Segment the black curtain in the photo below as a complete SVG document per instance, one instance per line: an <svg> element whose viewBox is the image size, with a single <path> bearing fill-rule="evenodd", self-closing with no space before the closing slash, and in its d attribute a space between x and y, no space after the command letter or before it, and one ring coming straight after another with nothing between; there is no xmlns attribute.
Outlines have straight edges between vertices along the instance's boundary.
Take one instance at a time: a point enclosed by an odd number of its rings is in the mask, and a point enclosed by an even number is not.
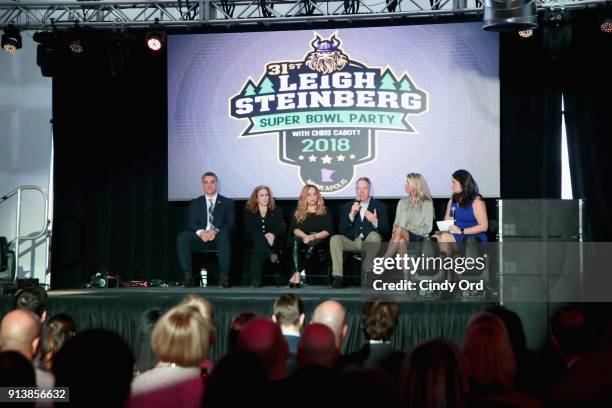
<svg viewBox="0 0 612 408"><path fill-rule="evenodd" d="M609 54L612 49L612 35L603 33L599 29L600 21L591 13L580 13L575 16L572 32L573 42L564 84L564 96L567 137L574 198L586 198L589 232L589 241L612 241L612 190L608 184L612 173L612 82L610 75L612 68Z"/></svg>
<svg viewBox="0 0 612 408"><path fill-rule="evenodd" d="M54 176L54 225L52 239L52 288L74 287L89 280L99 266L128 279L166 278L169 253L168 232L166 112L166 68L164 56L153 56L141 48L122 49L118 55L116 50L106 48L101 38L100 43L78 58L64 55L60 70L53 80Z"/></svg>
<svg viewBox="0 0 612 408"><path fill-rule="evenodd" d="M561 91L559 85L560 77L554 63L543 51L539 30L529 39L520 38L516 33L500 33L500 127L501 197L506 199L521 198L561 198Z"/></svg>

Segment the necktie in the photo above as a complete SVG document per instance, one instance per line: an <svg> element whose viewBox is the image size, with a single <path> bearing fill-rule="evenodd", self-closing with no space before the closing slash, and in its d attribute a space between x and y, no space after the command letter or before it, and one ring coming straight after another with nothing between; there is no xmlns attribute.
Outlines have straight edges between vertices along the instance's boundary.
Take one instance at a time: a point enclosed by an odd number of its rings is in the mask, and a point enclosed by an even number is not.
<svg viewBox="0 0 612 408"><path fill-rule="evenodd" d="M212 199L208 199L209 203L210 204L208 208L208 225L212 230L213 226L213 222L214 218L213 216L214 204Z"/></svg>

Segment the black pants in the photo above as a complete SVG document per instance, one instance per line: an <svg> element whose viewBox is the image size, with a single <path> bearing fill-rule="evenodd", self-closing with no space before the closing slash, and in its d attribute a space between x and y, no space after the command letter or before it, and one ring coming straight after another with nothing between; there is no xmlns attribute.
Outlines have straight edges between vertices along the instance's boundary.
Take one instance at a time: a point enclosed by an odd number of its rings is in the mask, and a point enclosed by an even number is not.
<svg viewBox="0 0 612 408"><path fill-rule="evenodd" d="M265 237L258 237L253 244L252 247L251 257L249 265L249 276L251 285L257 286L261 286L263 271L263 264L277 248L276 241L274 247L270 247Z"/></svg>
<svg viewBox="0 0 612 408"><path fill-rule="evenodd" d="M207 250L212 250L217 249L219 254L219 282L222 284L229 284L229 273L231 254L230 236L228 232L220 230L217 233L214 240L209 242L204 242L192 231L182 231L177 238L177 250L180 266L186 277L192 277L192 252L201 252Z"/></svg>
<svg viewBox="0 0 612 408"><path fill-rule="evenodd" d="M322 239L309 242L308 244L304 244L302 239L296 236L295 235L290 244L291 245L292 263L292 273L304 271L312 260L315 254L323 247L325 240Z"/></svg>

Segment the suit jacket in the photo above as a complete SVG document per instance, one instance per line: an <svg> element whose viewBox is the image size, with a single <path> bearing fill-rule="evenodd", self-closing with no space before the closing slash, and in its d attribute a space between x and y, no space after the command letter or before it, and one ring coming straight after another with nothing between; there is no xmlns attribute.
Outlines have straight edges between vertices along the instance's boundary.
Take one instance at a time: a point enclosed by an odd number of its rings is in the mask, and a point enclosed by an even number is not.
<svg viewBox="0 0 612 408"><path fill-rule="evenodd" d="M358 212L352 222L349 217L350 210L355 201L350 201L342 206L340 216L340 233L350 239L353 240L363 233L364 240L370 232L375 231L385 237L389 230L388 215L386 205L379 201L372 198L370 198L367 209L368 211L373 212L376 210L378 219L378 225L376 228L364 217L363 222Z"/></svg>
<svg viewBox="0 0 612 408"><path fill-rule="evenodd" d="M268 210L263 221L258 211L255 215L246 209L244 211L244 228L246 236L246 242L251 245L257 241L263 241L267 244L265 238L265 234L269 232L273 233L275 237L274 247L281 247L285 239L287 226L283 218L282 211L278 208L274 210Z"/></svg>
<svg viewBox="0 0 612 408"><path fill-rule="evenodd" d="M235 205L233 200L218 194L213 213L213 225L220 230L229 232L233 231L235 224ZM203 195L189 202L189 215L187 229L195 232L201 229L206 229L208 225L208 215L207 210L206 197Z"/></svg>

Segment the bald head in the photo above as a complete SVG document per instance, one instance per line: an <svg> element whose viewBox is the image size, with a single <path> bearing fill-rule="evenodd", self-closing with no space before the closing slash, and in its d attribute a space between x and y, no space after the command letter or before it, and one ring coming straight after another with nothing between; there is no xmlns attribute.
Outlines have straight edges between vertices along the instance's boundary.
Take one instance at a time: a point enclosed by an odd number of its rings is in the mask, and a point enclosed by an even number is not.
<svg viewBox="0 0 612 408"><path fill-rule="evenodd" d="M243 351L249 351L255 353L261 357L271 379L274 380L284 378L286 369L286 363L289 353L288 346L278 325L270 320L261 318L255 318L248 322L241 330L238 340L238 350Z"/></svg>
<svg viewBox="0 0 612 408"><path fill-rule="evenodd" d="M0 345L3 351L17 351L23 354L27 358L31 360L36 351L40 334L41 326L39 318L33 313L27 310L21 309L10 311L3 319L0 326Z"/></svg>
<svg viewBox="0 0 612 408"><path fill-rule="evenodd" d="M346 310L338 301L328 300L318 305L314 311L313 316L311 321L315 323L320 323L325 325L331 329L334 335L337 349L340 349L343 340L346 335L348 327L346 320Z"/></svg>
<svg viewBox="0 0 612 408"><path fill-rule="evenodd" d="M297 350L297 363L299 367L311 364L319 365L330 368L333 368L339 356L339 352L336 346L334 334L328 326L318 323L312 323L305 328L300 338Z"/></svg>

